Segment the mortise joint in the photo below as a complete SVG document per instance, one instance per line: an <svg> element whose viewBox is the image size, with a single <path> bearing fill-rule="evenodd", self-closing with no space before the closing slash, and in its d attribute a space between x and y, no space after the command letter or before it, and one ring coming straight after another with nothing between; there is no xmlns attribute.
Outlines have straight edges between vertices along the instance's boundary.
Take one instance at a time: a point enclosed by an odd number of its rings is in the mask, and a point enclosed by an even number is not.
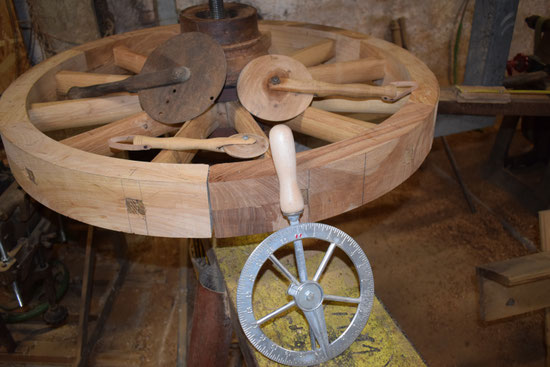
<svg viewBox="0 0 550 367"><path fill-rule="evenodd" d="M145 205L144 205L142 200L134 199L130 198L126 198L125 201L127 210L129 214L135 214L145 216L146 212L146 210Z"/></svg>

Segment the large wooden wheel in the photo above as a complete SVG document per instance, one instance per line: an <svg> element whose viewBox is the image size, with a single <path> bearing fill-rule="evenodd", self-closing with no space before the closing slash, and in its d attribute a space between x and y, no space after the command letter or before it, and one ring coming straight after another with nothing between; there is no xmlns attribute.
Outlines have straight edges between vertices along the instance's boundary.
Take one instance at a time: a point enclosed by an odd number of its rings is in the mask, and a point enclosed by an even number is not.
<svg viewBox="0 0 550 367"><path fill-rule="evenodd" d="M58 97L68 71L115 74L123 71L114 64L113 47L122 45L137 53L148 55L158 44L179 32L179 25L174 25L138 31L98 40L64 52L38 65L19 78L4 94L0 103L0 127L11 170L24 190L43 204L62 214L93 225L126 232L165 237L225 237L272 231L288 225L279 209L278 182L269 153L260 159L220 164L190 164L194 152L161 151L150 163L114 157L106 142L113 136L138 134L156 136L175 133L180 136L205 138L220 126L229 126L242 133L263 133L256 121L238 102L217 103L209 111L182 125L168 125L153 120L142 111L136 95L118 95L78 100L63 100ZM327 144L297 154L298 180L306 200L303 222L318 221L356 208L388 192L409 177L419 166L431 148L439 89L435 77L423 63L406 51L387 42L361 34L340 29L293 22L264 22L260 22L260 31L271 34L271 53L291 55L308 66L367 58L372 61L372 66L363 72L383 85L398 80L414 80L420 86L408 97L393 104L375 100L350 100L330 98L315 101L303 114L286 122L294 131L320 139ZM344 112L385 114L389 117L377 125L354 118ZM334 82L345 82L345 75L324 75L322 66L311 72L316 78ZM62 129L73 133L62 139L52 131Z"/></svg>

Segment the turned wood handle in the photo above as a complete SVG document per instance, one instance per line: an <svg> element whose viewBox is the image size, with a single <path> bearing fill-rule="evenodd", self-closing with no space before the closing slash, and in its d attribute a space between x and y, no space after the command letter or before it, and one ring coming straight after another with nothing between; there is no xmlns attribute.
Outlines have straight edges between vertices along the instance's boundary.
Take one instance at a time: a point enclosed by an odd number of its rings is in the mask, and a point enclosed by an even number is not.
<svg viewBox="0 0 550 367"><path fill-rule="evenodd" d="M301 93L314 94L320 97L333 96L337 95L341 96L362 98L371 97L386 97L392 99L396 97L398 93L396 85L374 86L363 84L340 84L328 83L316 80L304 80L285 78L271 78L268 85L271 90Z"/></svg>
<svg viewBox="0 0 550 367"><path fill-rule="evenodd" d="M304 209L304 201L297 183L296 162L296 155L294 141L291 129L287 125L279 124L272 128L269 134L270 145L273 159L279 182L280 190L280 203L281 211L286 215L301 213Z"/></svg>
<svg viewBox="0 0 550 367"><path fill-rule="evenodd" d="M220 152L224 152L223 147L227 145L248 145L256 143L256 139L251 137L246 140L240 137L217 138L205 139L196 139L180 137L162 138L157 138L137 135L133 137L133 144L136 145L142 146L146 149L158 149L181 150L206 150Z"/></svg>
<svg viewBox="0 0 550 367"><path fill-rule="evenodd" d="M191 72L187 67L181 66L176 68L160 70L160 71L135 75L119 81L88 86L86 87L74 87L70 88L67 94L69 98L73 99L98 97L109 93L124 92L137 92L141 90L186 82L191 77Z"/></svg>

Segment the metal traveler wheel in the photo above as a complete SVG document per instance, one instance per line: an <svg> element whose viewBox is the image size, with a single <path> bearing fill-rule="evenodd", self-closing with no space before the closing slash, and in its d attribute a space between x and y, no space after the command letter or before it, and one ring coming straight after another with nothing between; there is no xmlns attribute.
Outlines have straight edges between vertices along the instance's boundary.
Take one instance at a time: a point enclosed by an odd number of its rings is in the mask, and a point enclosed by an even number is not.
<svg viewBox="0 0 550 367"><path fill-rule="evenodd" d="M242 270L237 289L237 313L244 333L257 350L267 357L279 363L295 366L309 366L327 361L337 356L347 349L361 333L367 322L372 308L374 295L374 285L372 271L366 255L354 239L339 229L320 223L303 223L282 229L274 233L261 242L248 258ZM284 348L267 337L260 325L294 307L299 308L304 314L319 346L306 351L297 351ZM312 279L301 283L274 255L275 251L298 238L303 239L312 238L331 243ZM252 303L254 286L261 268L269 259L290 283L288 293L294 300L266 315L256 318ZM348 256L357 273L359 280L359 298L344 297L332 294L324 294L322 287L318 282L337 246ZM339 302L357 304L357 309L349 325L341 335L334 340L328 340L323 308L325 302Z"/></svg>

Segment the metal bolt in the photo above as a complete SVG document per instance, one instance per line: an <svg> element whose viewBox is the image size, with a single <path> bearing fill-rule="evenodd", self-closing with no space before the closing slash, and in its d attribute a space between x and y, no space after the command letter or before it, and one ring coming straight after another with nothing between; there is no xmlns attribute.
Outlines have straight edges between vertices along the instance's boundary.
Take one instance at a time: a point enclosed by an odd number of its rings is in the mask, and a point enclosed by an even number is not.
<svg viewBox="0 0 550 367"><path fill-rule="evenodd" d="M249 138L249 136L247 135L245 135L241 138L244 140L248 140Z"/></svg>
<svg viewBox="0 0 550 367"><path fill-rule="evenodd" d="M280 84L281 82L279 77L278 76L274 76L270 79L270 83L274 85Z"/></svg>
<svg viewBox="0 0 550 367"><path fill-rule="evenodd" d="M307 301L312 301L314 297L314 296L313 292L312 292L308 290L305 293L305 297Z"/></svg>
<svg viewBox="0 0 550 367"><path fill-rule="evenodd" d="M214 19L221 19L225 18L225 11L224 7L223 0L209 0L210 16Z"/></svg>

